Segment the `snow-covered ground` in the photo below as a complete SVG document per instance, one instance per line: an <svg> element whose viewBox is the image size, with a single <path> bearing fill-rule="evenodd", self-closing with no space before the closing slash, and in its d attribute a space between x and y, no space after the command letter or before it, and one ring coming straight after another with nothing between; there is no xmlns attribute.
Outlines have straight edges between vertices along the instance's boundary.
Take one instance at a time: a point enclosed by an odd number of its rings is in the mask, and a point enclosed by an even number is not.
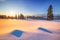
<svg viewBox="0 0 60 40"><path fill-rule="evenodd" d="M22 20L8 19L0 19L0 40L60 40L60 22L58 21L54 22L56 21L52 21L40 20ZM13 30L19 30L23 31L23 33L21 37L17 37L10 34ZM41 28L39 27L44 28L52 32L53 33L49 33L38 29L39 28Z"/></svg>

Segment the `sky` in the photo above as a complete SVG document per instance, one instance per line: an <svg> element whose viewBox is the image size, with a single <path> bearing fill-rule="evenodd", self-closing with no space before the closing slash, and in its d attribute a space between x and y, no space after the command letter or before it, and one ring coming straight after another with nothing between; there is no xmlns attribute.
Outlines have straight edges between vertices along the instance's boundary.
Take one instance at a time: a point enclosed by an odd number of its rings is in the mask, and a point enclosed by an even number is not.
<svg viewBox="0 0 60 40"><path fill-rule="evenodd" d="M27 15L46 15L47 14L47 10L50 4L51 4L53 8L52 11L53 9L53 14L56 15L60 15L60 0L0 0L0 14L5 14L10 16L14 16L14 15L22 13L22 14Z"/></svg>

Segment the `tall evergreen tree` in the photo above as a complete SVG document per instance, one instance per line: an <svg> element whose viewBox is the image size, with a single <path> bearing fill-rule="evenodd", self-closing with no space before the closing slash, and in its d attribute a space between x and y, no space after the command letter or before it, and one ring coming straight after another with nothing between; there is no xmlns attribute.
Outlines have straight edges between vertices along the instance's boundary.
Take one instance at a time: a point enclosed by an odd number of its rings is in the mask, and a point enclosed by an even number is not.
<svg viewBox="0 0 60 40"><path fill-rule="evenodd" d="M48 9L47 20L53 20L53 16L52 9L52 5L50 5Z"/></svg>

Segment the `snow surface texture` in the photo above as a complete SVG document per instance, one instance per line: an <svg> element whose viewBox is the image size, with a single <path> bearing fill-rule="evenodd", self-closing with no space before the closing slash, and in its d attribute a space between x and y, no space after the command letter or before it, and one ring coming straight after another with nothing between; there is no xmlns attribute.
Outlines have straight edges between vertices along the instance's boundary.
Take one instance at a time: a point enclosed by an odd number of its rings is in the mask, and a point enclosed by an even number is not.
<svg viewBox="0 0 60 40"><path fill-rule="evenodd" d="M60 40L60 22L51 21L39 20L16 20L12 19L14 20L9 19L8 21L8 19L4 20L5 19L0 19L0 40ZM17 37L11 34L11 32L14 30L19 30L23 31L23 34L19 37ZM51 32L53 33L49 33L44 31L45 29L49 30ZM40 30L37 28L44 28L44 30Z"/></svg>

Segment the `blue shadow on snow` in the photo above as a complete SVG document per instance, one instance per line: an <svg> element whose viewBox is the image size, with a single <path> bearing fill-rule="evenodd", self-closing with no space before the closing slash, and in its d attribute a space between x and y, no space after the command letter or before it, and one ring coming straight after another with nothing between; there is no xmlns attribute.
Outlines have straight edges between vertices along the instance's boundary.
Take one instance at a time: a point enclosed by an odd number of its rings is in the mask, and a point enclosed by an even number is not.
<svg viewBox="0 0 60 40"><path fill-rule="evenodd" d="M15 31L11 32L11 34L17 37L21 37L23 32L24 31L18 30L13 30Z"/></svg>
<svg viewBox="0 0 60 40"><path fill-rule="evenodd" d="M38 28L38 30L41 30L45 32L52 33L52 32L44 28L40 28L42 27Z"/></svg>

